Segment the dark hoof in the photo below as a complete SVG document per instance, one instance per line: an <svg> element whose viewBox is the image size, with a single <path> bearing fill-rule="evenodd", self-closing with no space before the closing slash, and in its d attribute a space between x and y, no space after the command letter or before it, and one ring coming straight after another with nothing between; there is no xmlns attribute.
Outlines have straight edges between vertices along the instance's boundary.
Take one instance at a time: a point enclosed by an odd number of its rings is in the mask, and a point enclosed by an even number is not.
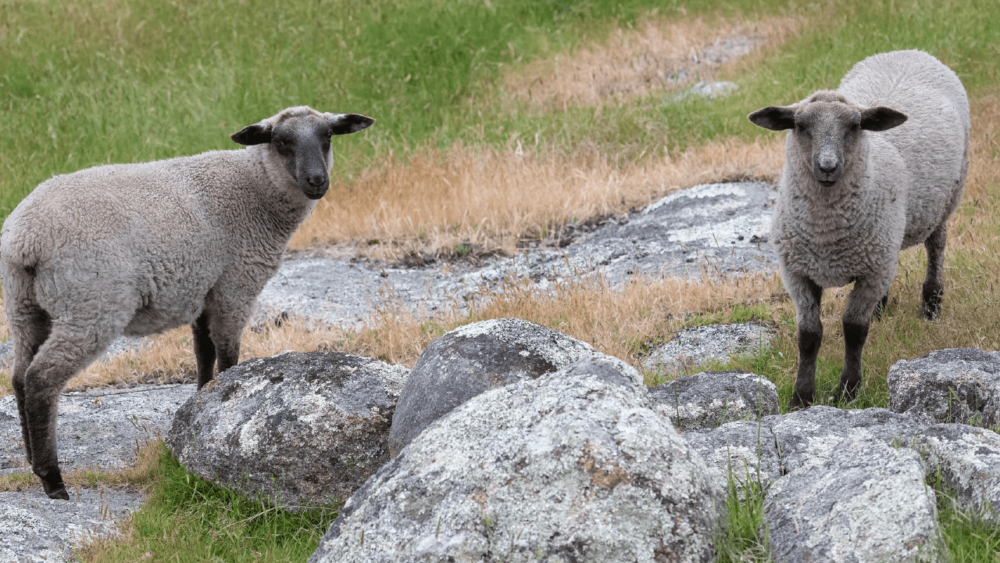
<svg viewBox="0 0 1000 563"><path fill-rule="evenodd" d="M51 499L58 500L69 500L70 498L69 494L64 484L60 483L57 489L50 491L46 485L46 492L47 496Z"/></svg>
<svg viewBox="0 0 1000 563"><path fill-rule="evenodd" d="M42 471L37 473L42 482L44 490L47 496L52 499L69 500L69 494L64 483L59 470Z"/></svg>
<svg viewBox="0 0 1000 563"><path fill-rule="evenodd" d="M793 393L789 405L789 410L794 411L801 410L808 407L812 402L811 398L809 399L802 399L797 393Z"/></svg>
<svg viewBox="0 0 1000 563"><path fill-rule="evenodd" d="M934 305L930 305L924 304L921 309L921 315L925 320L932 321L936 320L940 317L941 313L941 308L940 304Z"/></svg>

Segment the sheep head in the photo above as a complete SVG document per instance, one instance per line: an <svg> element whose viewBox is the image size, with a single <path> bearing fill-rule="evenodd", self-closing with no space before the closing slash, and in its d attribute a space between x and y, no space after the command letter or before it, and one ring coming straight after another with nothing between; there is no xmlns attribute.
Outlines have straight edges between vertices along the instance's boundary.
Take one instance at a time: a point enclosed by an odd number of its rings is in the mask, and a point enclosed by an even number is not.
<svg viewBox="0 0 1000 563"><path fill-rule="evenodd" d="M883 131L899 126L907 120L907 115L888 107L880 106L868 108L854 105L841 95L832 91L820 91L801 103L790 106L769 106L749 114L748 119L758 126L775 131L790 130L791 141L802 159L807 159L816 180L824 187L833 186L842 175L846 166L850 163L849 156L854 154L863 131Z"/></svg>
<svg viewBox="0 0 1000 563"><path fill-rule="evenodd" d="M332 167L333 159L330 141L332 136L353 133L368 128L375 120L359 114L344 114L322 113L305 106L287 108L274 116L246 127L231 136L232 140L243 145L255 145L268 144L271 157L282 163L290 178L301 190L306 197L314 200L323 197L329 186L329 172Z"/></svg>

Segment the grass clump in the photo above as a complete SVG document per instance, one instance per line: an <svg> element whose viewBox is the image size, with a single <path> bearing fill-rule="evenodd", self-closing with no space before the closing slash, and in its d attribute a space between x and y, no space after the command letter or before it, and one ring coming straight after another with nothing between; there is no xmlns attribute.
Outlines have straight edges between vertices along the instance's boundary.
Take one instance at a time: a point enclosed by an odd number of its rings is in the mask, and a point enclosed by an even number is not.
<svg viewBox="0 0 1000 563"><path fill-rule="evenodd" d="M300 512L288 512L212 483L187 472L171 455L162 442L156 442L158 453L150 499L125 522L120 537L94 541L76 553L78 559L85 562L188 561L266 562L305 561L316 549L321 538L338 514L339 506L320 507Z"/></svg>
<svg viewBox="0 0 1000 563"><path fill-rule="evenodd" d="M944 545L949 555L950 563L969 563L994 562L1000 559L1000 527L996 522L995 515L963 508L956 500L955 491L946 486L938 474L929 478L929 485L934 491L937 500L938 520Z"/></svg>
<svg viewBox="0 0 1000 563"><path fill-rule="evenodd" d="M716 534L715 543L718 563L736 563L749 561L760 562L771 562L770 553L768 527L765 521L763 508L765 496L764 486L749 477L749 469L745 469L747 473L745 480L741 479L739 485L731 469L728 481L725 508L725 527Z"/></svg>

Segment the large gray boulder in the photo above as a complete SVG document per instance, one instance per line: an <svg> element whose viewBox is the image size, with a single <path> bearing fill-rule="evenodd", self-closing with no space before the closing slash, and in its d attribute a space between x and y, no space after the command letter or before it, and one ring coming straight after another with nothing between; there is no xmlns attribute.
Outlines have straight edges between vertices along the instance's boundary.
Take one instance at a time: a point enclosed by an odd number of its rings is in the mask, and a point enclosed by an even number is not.
<svg viewBox="0 0 1000 563"><path fill-rule="evenodd" d="M1000 352L987 352L974 348L955 348L934 351L923 357L913 360L900 360L890 368L887 378L889 389L889 410L917 415L929 422L947 423L951 422L970 423L982 426L1000 426Z"/></svg>
<svg viewBox="0 0 1000 563"><path fill-rule="evenodd" d="M795 470L773 484L766 494L764 509L773 560L782 563L802 563L824 561L835 561L844 563L938 561L941 544L934 493L925 483L925 472L918 454L912 450L893 448L862 429L852 437L838 441L830 452Z"/></svg>
<svg viewBox="0 0 1000 563"><path fill-rule="evenodd" d="M388 459L387 438L395 402L409 370L377 360L344 354L315 352L311 353L285 353L273 357L247 361L227 370L196 394L179 410L165 442L187 470L213 481L292 510L346 498Z"/></svg>
<svg viewBox="0 0 1000 563"><path fill-rule="evenodd" d="M764 416L778 414L780 410L777 388L770 380L752 373L733 371L720 372L704 372L676 379L650 389L650 395L655 404L656 411L669 418L678 429L687 430L716 427L722 424L733 421L758 419Z"/></svg>
<svg viewBox="0 0 1000 563"><path fill-rule="evenodd" d="M501 318L474 323L457 328L434 341L421 354L400 395L389 436L389 450L393 457L432 423L468 400L487 390L525 379L532 379L557 370L583 358L606 357L589 345L559 332L525 320L510 318Z"/></svg>
<svg viewBox="0 0 1000 563"><path fill-rule="evenodd" d="M315 563L414 561L558 561L599 562L710 561L714 555L711 540L723 491L705 478L705 463L690 449L666 419L653 412L639 373L619 363L598 359L586 359L535 380L525 380L480 394L429 427L351 497L309 561Z"/></svg>

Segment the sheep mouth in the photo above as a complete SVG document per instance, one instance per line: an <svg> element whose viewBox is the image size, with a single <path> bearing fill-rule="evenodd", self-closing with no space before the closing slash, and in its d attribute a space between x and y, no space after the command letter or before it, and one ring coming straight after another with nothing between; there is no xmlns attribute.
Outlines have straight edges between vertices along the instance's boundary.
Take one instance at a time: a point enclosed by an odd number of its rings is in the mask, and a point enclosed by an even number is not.
<svg viewBox="0 0 1000 563"><path fill-rule="evenodd" d="M311 200L317 200L321 198L326 194L326 190L318 192L311 192L305 191L303 192L306 197Z"/></svg>
<svg viewBox="0 0 1000 563"><path fill-rule="evenodd" d="M836 184L836 180L832 181L830 181L818 180L819 184L824 187L831 187Z"/></svg>

